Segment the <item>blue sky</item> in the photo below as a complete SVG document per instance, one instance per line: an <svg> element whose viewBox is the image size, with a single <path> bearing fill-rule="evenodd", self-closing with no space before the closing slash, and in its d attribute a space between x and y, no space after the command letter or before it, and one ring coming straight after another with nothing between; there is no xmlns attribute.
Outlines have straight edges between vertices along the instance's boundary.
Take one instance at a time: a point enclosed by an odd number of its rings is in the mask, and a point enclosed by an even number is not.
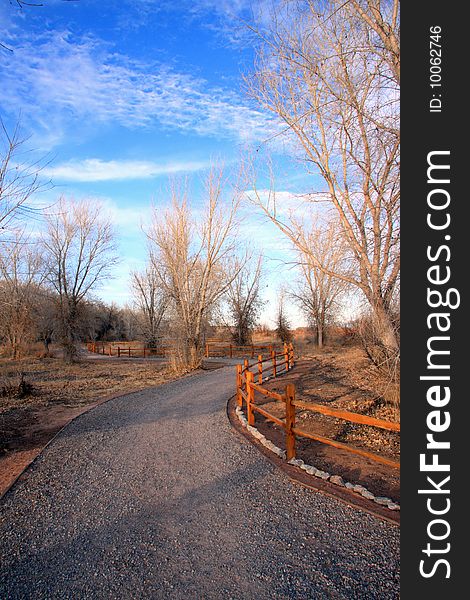
<svg viewBox="0 0 470 600"><path fill-rule="evenodd" d="M107 283L98 293L103 299L121 304L129 301L128 274L130 269L142 266L145 256L145 240L140 227L149 219L151 203L164 203L169 175L190 176L193 186L195 203L200 202L201 177L214 159L222 160L228 169L236 168L241 156L261 145L279 129L279 123L252 101L244 90L243 75L253 67L252 41L241 20L252 18L252 4L245 0L159 0L79 0L75 1L43 0L43 6L18 8L3 0L0 4L0 42L11 50L0 49L1 116L9 129L19 120L28 145L40 156L48 155L49 164L43 173L52 179L55 186L42 201L49 202L60 194L77 198L88 197L101 201L113 216L123 260L114 280ZM289 259L286 243L277 232L250 208L241 231L264 252L268 274L266 321L271 318L275 309L274 294L279 283L293 279L292 270L282 264L283 259ZM302 168L282 153L282 147L278 144L273 150L275 164L279 166L277 184L288 205L296 205L290 194L307 190ZM254 3L255 11L264 11L264 3L260 0ZM298 324L302 323L296 311L292 309L292 318Z"/></svg>

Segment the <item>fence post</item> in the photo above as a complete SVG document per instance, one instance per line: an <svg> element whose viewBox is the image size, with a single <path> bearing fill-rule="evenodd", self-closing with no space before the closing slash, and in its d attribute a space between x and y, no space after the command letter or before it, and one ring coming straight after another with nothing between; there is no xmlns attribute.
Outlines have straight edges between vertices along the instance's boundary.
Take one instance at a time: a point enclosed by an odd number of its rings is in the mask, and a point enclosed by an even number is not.
<svg viewBox="0 0 470 600"><path fill-rule="evenodd" d="M248 359L244 359L244 367L247 372L249 369L249 363Z"/></svg>
<svg viewBox="0 0 470 600"><path fill-rule="evenodd" d="M295 435L293 431L295 424L295 408L294 404L295 400L295 388L294 384L288 384L286 387L286 451L287 461L296 457L295 445Z"/></svg>
<svg viewBox="0 0 470 600"><path fill-rule="evenodd" d="M284 350L285 368L287 372L289 369L289 355L288 350L287 343L284 343Z"/></svg>
<svg viewBox="0 0 470 600"><path fill-rule="evenodd" d="M277 376L276 354L276 353L275 349L274 351L273 349L271 352L271 358L273 366L273 377L276 378Z"/></svg>
<svg viewBox="0 0 470 600"><path fill-rule="evenodd" d="M294 349L292 341L289 345L289 352L290 356L289 357L290 367L291 369L294 365Z"/></svg>
<svg viewBox="0 0 470 600"><path fill-rule="evenodd" d="M232 345L231 343L229 346L229 354L230 358L233 358L233 354Z"/></svg>
<svg viewBox="0 0 470 600"><path fill-rule="evenodd" d="M130 359L131 356L131 349L129 345L128 350L128 355Z"/></svg>
<svg viewBox="0 0 470 600"><path fill-rule="evenodd" d="M236 366L237 378L237 404L241 409L243 405L243 399L241 394L242 380L242 366L243 365L239 364Z"/></svg>
<svg viewBox="0 0 470 600"><path fill-rule="evenodd" d="M254 356L254 346L252 343L251 348L251 357L253 360Z"/></svg>
<svg viewBox="0 0 470 600"><path fill-rule="evenodd" d="M143 357L146 358L146 348L144 345L143 350Z"/></svg>
<svg viewBox="0 0 470 600"><path fill-rule="evenodd" d="M119 358L120 356L120 348L118 345L117 350L118 354L117 354Z"/></svg>
<svg viewBox="0 0 470 600"><path fill-rule="evenodd" d="M246 381L247 403L246 401L247 407L247 420L249 425L254 426L255 422L254 415L252 408L252 405L254 401L254 389L251 384L253 383L254 375L252 372L248 371L246 373Z"/></svg>
<svg viewBox="0 0 470 600"><path fill-rule="evenodd" d="M258 383L261 385L263 381L262 371L263 371L262 363L263 357L262 355L258 355Z"/></svg>

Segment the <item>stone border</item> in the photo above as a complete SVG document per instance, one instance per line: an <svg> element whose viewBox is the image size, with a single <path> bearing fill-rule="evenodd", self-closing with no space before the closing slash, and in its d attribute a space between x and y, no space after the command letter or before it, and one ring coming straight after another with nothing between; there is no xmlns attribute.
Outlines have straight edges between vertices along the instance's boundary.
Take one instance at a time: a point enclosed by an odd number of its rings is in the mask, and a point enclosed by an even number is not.
<svg viewBox="0 0 470 600"><path fill-rule="evenodd" d="M350 490L368 500L370 500L392 511L400 511L400 505L396 503L391 499L386 497L378 497L373 494L363 486L345 482L341 476L337 475L332 475L325 471L318 469L314 466L306 464L302 459L292 459L286 462L303 470L307 473L326 481L327 480L333 484ZM235 412L242 426L256 439L265 447L281 459L286 460L286 455L285 451L278 447L254 427L250 426L241 408L237 405Z"/></svg>

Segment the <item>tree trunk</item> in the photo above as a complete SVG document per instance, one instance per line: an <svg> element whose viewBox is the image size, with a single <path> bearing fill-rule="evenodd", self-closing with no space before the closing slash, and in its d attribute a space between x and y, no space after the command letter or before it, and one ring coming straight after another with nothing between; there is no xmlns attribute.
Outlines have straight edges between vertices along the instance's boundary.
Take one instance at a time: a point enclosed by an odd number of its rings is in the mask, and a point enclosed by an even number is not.
<svg viewBox="0 0 470 600"><path fill-rule="evenodd" d="M62 336L62 345L64 352L64 358L66 362L71 363L78 360L78 350L76 345L77 311L77 306L68 304L62 307L62 325L63 329Z"/></svg>
<svg viewBox="0 0 470 600"><path fill-rule="evenodd" d="M44 349L46 355L49 355L49 349L51 341L51 339L49 336L45 336L47 337L44 337L42 341L43 341Z"/></svg>
<svg viewBox="0 0 470 600"><path fill-rule="evenodd" d="M384 307L382 303L373 305L373 319L376 338L384 347L393 352L397 352L399 348L396 332L394 328L389 314Z"/></svg>
<svg viewBox="0 0 470 600"><path fill-rule="evenodd" d="M192 370L196 369L200 366L202 358L202 354L200 346L197 339L192 339L188 340L187 349L187 357L188 367Z"/></svg>
<svg viewBox="0 0 470 600"><path fill-rule="evenodd" d="M322 323L319 319L317 322L317 344L319 349L323 348L323 336L324 338L323 325Z"/></svg>

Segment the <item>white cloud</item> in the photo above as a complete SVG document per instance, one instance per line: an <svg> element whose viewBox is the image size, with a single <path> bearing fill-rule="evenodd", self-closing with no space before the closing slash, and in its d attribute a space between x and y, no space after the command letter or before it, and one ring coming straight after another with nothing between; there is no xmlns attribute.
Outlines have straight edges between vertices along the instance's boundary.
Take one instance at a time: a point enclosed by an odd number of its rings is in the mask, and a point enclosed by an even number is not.
<svg viewBox="0 0 470 600"><path fill-rule="evenodd" d="M99 124L118 124L130 128L152 127L158 124L169 129L185 131L207 136L224 137L239 141L265 140L276 131L278 126L272 118L249 104L232 90L211 86L206 80L159 63L145 63L111 51L103 42L91 37L74 38L70 32L57 32L45 33L33 40L28 40L16 47L15 52L3 58L0 68L3 92L0 102L4 109L15 114L21 105L24 118L32 120L35 126L41 128L53 141L57 131L72 125L76 128L80 123L80 130Z"/></svg>
<svg viewBox="0 0 470 600"><path fill-rule="evenodd" d="M205 161L195 161L160 163L148 161L122 160L105 161L95 158L78 161L70 161L45 169L42 174L55 180L74 182L114 181L152 178L164 175L169 175L177 173L198 171L209 167L209 163Z"/></svg>
<svg viewBox="0 0 470 600"><path fill-rule="evenodd" d="M132 247L140 253L142 242L144 241L144 235L142 231L142 225L149 222L151 218L151 209L150 205L120 205L110 198L97 197L93 198L101 207L104 213L108 215L116 230L120 236L130 238Z"/></svg>

